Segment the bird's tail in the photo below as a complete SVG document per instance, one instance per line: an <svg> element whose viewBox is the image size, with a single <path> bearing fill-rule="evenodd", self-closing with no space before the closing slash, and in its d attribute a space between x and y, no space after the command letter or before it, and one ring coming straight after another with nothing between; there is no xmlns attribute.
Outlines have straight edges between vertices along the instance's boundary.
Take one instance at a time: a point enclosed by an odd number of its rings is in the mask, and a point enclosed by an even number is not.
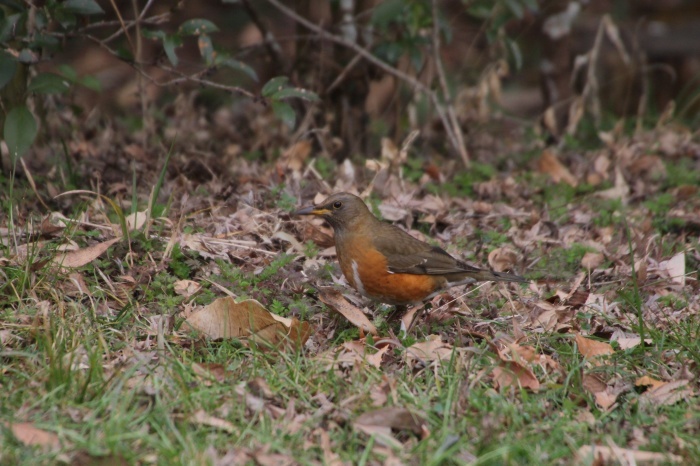
<svg viewBox="0 0 700 466"><path fill-rule="evenodd" d="M472 266L472 270L456 274L452 274L446 275L449 286L457 286L482 281L496 281L522 283L529 283L529 280L521 276L514 274L481 269Z"/></svg>
<svg viewBox="0 0 700 466"><path fill-rule="evenodd" d="M493 278L485 278L485 280L501 281L512 282L525 283L529 283L529 280L521 276L514 274L501 272L491 271L484 271L488 274Z"/></svg>

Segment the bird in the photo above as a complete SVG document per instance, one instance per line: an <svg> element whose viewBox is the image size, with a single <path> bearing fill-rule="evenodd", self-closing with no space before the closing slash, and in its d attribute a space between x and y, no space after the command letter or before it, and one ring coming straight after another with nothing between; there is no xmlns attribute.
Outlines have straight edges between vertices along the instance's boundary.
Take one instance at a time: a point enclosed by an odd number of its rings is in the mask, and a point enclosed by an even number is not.
<svg viewBox="0 0 700 466"><path fill-rule="evenodd" d="M528 283L527 279L518 275L477 268L457 259L441 248L419 240L393 224L383 222L372 214L361 198L346 192L340 192L331 195L319 204L304 207L293 213L298 216L311 215L320 217L328 222L334 231L337 258L342 272L349 284L362 295L375 301L401 307L418 304L433 297L448 288L478 281L495 281Z"/></svg>

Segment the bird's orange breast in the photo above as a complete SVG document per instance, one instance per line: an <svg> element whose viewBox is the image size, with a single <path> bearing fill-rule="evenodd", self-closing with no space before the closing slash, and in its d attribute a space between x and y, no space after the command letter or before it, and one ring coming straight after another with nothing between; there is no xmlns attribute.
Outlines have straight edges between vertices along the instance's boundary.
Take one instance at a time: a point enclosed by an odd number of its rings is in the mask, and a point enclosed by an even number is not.
<svg viewBox="0 0 700 466"><path fill-rule="evenodd" d="M361 294L378 301L394 305L404 305L420 302L445 285L446 279L441 276L395 273L390 273L388 270L386 257L366 242L360 241L345 242L341 247L337 247L338 258L343 274L350 284Z"/></svg>

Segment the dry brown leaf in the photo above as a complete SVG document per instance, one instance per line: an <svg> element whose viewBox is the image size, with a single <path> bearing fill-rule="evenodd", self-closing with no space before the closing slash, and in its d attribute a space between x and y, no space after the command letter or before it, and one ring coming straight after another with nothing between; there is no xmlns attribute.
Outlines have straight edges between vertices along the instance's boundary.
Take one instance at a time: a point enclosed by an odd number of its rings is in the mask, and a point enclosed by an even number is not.
<svg viewBox="0 0 700 466"><path fill-rule="evenodd" d="M657 380L649 376L643 376L638 378L635 382L635 386L649 386L653 389L657 388L666 384L666 382Z"/></svg>
<svg viewBox="0 0 700 466"><path fill-rule="evenodd" d="M319 438L322 451L323 451L323 464L329 466L343 466L343 463L339 455L333 451L331 444L330 437L327 431L321 428L317 428L313 433L317 434Z"/></svg>
<svg viewBox="0 0 700 466"><path fill-rule="evenodd" d="M497 389L502 390L509 387L515 387L528 388L534 391L538 391L540 386L539 382L530 368L518 362L510 360L501 360L498 366L493 369L494 382Z"/></svg>
<svg viewBox="0 0 700 466"><path fill-rule="evenodd" d="M295 143L285 151L284 151L278 161L278 169L282 171L289 170L293 172L300 172L302 169L305 161L310 154L312 146L311 145L311 141L307 140L302 140Z"/></svg>
<svg viewBox="0 0 700 466"><path fill-rule="evenodd" d="M589 271L597 268L603 263L604 259L604 255L600 253L594 252L586 252L581 260L581 265Z"/></svg>
<svg viewBox="0 0 700 466"><path fill-rule="evenodd" d="M583 386L589 393L593 394L597 405L603 410L608 410L615 402L617 398L617 394L613 393L612 389L601 379L597 375L591 374L584 374L582 381Z"/></svg>
<svg viewBox="0 0 700 466"><path fill-rule="evenodd" d="M245 341L254 342L264 342L276 346L288 341L299 347L303 346L310 335L311 331L309 324L305 322L300 322L295 318L289 319L278 316L269 312L258 302L254 300L247 300L237 303L230 296L216 300L188 317L185 322L193 328L214 339L225 338L239 338Z"/></svg>
<svg viewBox="0 0 700 466"><path fill-rule="evenodd" d="M382 359L385 353L391 348L387 345L377 351L376 353L365 356L366 361L373 366L378 369L380 368Z"/></svg>
<svg viewBox="0 0 700 466"><path fill-rule="evenodd" d="M129 230L141 229L147 221L149 217L148 211L141 211L139 212L135 212L125 217L126 224Z"/></svg>
<svg viewBox="0 0 700 466"><path fill-rule="evenodd" d="M266 453L260 452L253 455L255 462L256 466L291 466L299 463L293 458L287 455L270 453Z"/></svg>
<svg viewBox="0 0 700 466"><path fill-rule="evenodd" d="M685 252L680 252L667 261L664 261L659 264L659 268L666 271L671 280L672 281L681 285L681 286L685 286Z"/></svg>
<svg viewBox="0 0 700 466"><path fill-rule="evenodd" d="M329 287L319 288L319 299L324 303L347 319L352 324L366 332L377 335L376 327L372 324L362 311L362 310L345 300L341 293Z"/></svg>
<svg viewBox="0 0 700 466"><path fill-rule="evenodd" d="M186 298L191 296L200 291L202 287L201 284L191 280L177 280L173 285L175 293Z"/></svg>
<svg viewBox="0 0 700 466"><path fill-rule="evenodd" d="M488 263L492 269L498 272L504 272L512 269L517 263L518 258L516 253L512 249L505 247L497 248L490 252L488 256Z"/></svg>
<svg viewBox="0 0 700 466"><path fill-rule="evenodd" d="M451 357L453 350L452 346L446 343L444 343L439 335L429 335L426 341L416 343L406 349L406 357L411 362L416 361L420 361L425 363L434 361L449 360Z"/></svg>
<svg viewBox="0 0 700 466"><path fill-rule="evenodd" d="M425 422L420 415L413 413L407 409L402 407L386 407L363 413L354 422L354 426L363 426L386 427L397 430L409 430L419 435L424 432L424 426Z"/></svg>
<svg viewBox="0 0 700 466"><path fill-rule="evenodd" d="M218 429L233 434L237 434L238 431L234 424L223 419L218 418L207 413L201 409L192 414L188 419L191 422L198 425L204 425Z"/></svg>
<svg viewBox="0 0 700 466"><path fill-rule="evenodd" d="M224 382L227 372L225 368L222 364L216 363L193 363L192 366L193 371L196 375L205 379L213 379L220 383Z"/></svg>
<svg viewBox="0 0 700 466"><path fill-rule="evenodd" d="M406 333L411 329L416 317L418 316L418 312L423 308L420 306L413 306L405 312L401 317L401 323L400 328L401 332Z"/></svg>
<svg viewBox="0 0 700 466"><path fill-rule="evenodd" d="M55 257L52 262L58 266L72 268L84 266L94 260L102 254L112 245L121 240L121 238L113 238L113 239L93 245L89 247L64 253Z"/></svg>
<svg viewBox="0 0 700 466"><path fill-rule="evenodd" d="M607 199L619 199L626 203L628 196L630 192L630 188L618 166L615 171L615 180L614 187L604 190L596 192L595 195L602 198Z"/></svg>
<svg viewBox="0 0 700 466"><path fill-rule="evenodd" d="M576 455L576 464L587 465L625 464L630 465L661 464L666 464L670 462L679 463L683 461L682 457L668 453L664 453L626 449L617 447L594 445L596 446L584 445L579 448Z"/></svg>
<svg viewBox="0 0 700 466"><path fill-rule="evenodd" d="M546 149L543 152L538 162L538 170L542 173L548 174L555 183L564 182L574 187L577 187L577 181L567 168L559 161L556 155L552 150Z"/></svg>
<svg viewBox="0 0 700 466"><path fill-rule="evenodd" d="M694 391L688 385L690 380L676 380L655 387L643 393L639 398L640 403L660 406L661 405L672 405L683 399L685 399L694 395Z"/></svg>
<svg viewBox="0 0 700 466"><path fill-rule="evenodd" d="M60 447L59 437L55 433L36 428L32 423L22 422L20 423L11 423L5 424L11 429L12 433L16 439L25 445L30 446L38 446L54 448Z"/></svg>
<svg viewBox="0 0 700 466"><path fill-rule="evenodd" d="M594 340L584 337L577 333L575 339L579 351L585 358L594 358L599 356L613 354L614 351L611 345L607 343Z"/></svg>

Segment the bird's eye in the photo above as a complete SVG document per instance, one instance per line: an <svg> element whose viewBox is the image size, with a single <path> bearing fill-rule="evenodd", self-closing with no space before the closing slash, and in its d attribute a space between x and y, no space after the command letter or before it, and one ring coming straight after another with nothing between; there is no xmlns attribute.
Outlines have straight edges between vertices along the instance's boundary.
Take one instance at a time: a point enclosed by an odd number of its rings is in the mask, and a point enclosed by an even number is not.
<svg viewBox="0 0 700 466"><path fill-rule="evenodd" d="M340 201L335 201L333 204L333 208L336 209L340 209L342 206L342 202Z"/></svg>

